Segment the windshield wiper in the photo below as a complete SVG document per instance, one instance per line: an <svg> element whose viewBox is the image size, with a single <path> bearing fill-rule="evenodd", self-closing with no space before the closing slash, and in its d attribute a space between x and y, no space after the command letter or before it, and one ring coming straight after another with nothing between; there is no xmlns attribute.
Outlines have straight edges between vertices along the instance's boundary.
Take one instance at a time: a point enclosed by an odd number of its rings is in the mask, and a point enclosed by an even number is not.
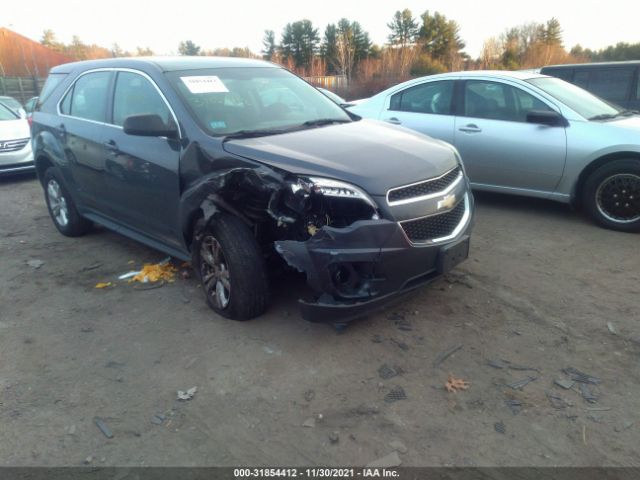
<svg viewBox="0 0 640 480"><path fill-rule="evenodd" d="M619 111L615 114L602 114L594 116L589 118L589 120L607 120L615 118L622 116L629 116L639 114L640 112L636 110L632 110L627 109Z"/></svg>
<svg viewBox="0 0 640 480"><path fill-rule="evenodd" d="M592 121L593 120L606 120L615 118L618 115L616 114L600 114L588 118L588 120Z"/></svg>
<svg viewBox="0 0 640 480"><path fill-rule="evenodd" d="M252 138L264 136L276 135L289 132L289 129L258 129L254 130L241 130L225 135L222 142L233 139Z"/></svg>
<svg viewBox="0 0 640 480"><path fill-rule="evenodd" d="M302 124L304 126L319 126L331 124L336 123L348 123L352 121L348 119L319 118L321 119L319 119L311 120L307 121Z"/></svg>

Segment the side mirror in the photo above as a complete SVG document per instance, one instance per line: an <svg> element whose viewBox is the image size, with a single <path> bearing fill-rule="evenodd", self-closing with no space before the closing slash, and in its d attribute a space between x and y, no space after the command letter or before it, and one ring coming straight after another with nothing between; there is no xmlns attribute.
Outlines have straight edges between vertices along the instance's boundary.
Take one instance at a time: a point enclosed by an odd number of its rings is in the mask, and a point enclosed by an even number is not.
<svg viewBox="0 0 640 480"><path fill-rule="evenodd" d="M123 128L124 133L131 135L174 138L177 138L178 134L177 126L173 125L168 125L156 114L143 114L139 115L133 115L124 119Z"/></svg>
<svg viewBox="0 0 640 480"><path fill-rule="evenodd" d="M566 119L559 113L555 111L549 110L530 110L527 114L526 119L527 123L540 124L550 126L568 126Z"/></svg>

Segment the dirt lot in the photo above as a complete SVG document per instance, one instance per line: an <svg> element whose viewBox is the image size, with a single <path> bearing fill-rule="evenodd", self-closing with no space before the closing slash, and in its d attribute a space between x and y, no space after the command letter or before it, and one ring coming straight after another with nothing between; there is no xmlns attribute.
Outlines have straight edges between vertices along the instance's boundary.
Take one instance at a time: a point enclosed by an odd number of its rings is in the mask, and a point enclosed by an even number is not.
<svg viewBox="0 0 640 480"><path fill-rule="evenodd" d="M639 465L640 451L640 257L639 236L602 230L562 205L544 201L477 194L477 219L470 259L449 276L384 311L356 323L340 334L327 325L308 324L299 318L296 307L297 277L277 281L272 305L266 316L244 324L218 318L206 307L195 279L181 280L157 289L140 291L121 281L112 289L93 289L97 282L110 281L146 261L159 261L164 255L101 228L79 240L60 236L49 219L39 184L31 177L0 181L0 461L2 465L78 465L88 460L97 465L364 465L397 449L403 465ZM577 383L566 391L553 381L569 377L560 371L570 366L601 379L599 385L587 384L593 403L584 400ZM467 390L448 394L443 386L450 373L471 383ZM403 387L407 399L387 403L384 397L394 387ZM192 401L176 401L176 389L199 388ZM377 370L385 363L401 374L383 380ZM114 434L109 440L94 423L94 417L101 417ZM458 345L463 347L434 367L440 354ZM506 385L529 377L537 378L519 390ZM31 259L45 262L37 269L27 263Z"/></svg>

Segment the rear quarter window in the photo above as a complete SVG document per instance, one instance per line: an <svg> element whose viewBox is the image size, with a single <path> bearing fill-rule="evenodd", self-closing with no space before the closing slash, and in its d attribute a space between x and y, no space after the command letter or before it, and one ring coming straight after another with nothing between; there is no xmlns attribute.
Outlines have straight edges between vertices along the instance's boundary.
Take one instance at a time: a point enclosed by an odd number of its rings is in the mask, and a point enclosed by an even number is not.
<svg viewBox="0 0 640 480"><path fill-rule="evenodd" d="M46 101L60 84L67 76L69 74L63 73L50 73L47 78L34 107L35 110Z"/></svg>

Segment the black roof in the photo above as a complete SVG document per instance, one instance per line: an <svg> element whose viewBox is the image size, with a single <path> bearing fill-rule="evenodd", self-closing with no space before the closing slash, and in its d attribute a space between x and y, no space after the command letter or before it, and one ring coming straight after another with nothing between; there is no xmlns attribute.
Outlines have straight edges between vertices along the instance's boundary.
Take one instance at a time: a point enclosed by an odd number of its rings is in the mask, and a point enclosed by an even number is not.
<svg viewBox="0 0 640 480"><path fill-rule="evenodd" d="M68 73L78 68L85 70L97 68L132 68L144 66L152 66L161 71L170 71L238 67L281 67L273 63L261 60L245 58L227 57L189 56L155 56L151 57L123 57L83 61L64 64L52 68L50 73Z"/></svg>
<svg viewBox="0 0 640 480"><path fill-rule="evenodd" d="M577 68L600 67L604 67L629 66L640 65L640 60L631 60L629 61L622 61L600 62L585 63L573 64L549 65L541 68L543 69L552 68Z"/></svg>

